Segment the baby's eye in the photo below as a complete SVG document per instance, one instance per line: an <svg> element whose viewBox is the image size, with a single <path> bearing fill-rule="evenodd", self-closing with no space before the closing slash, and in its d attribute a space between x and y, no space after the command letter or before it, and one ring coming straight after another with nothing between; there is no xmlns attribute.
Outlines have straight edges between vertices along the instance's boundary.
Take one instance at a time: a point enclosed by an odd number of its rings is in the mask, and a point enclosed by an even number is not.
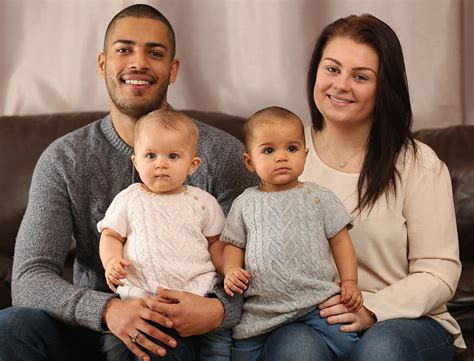
<svg viewBox="0 0 474 361"><path fill-rule="evenodd" d="M173 153L172 152L169 156L169 159L173 160L177 160L179 157L177 154Z"/></svg>
<svg viewBox="0 0 474 361"><path fill-rule="evenodd" d="M158 156L154 153L147 153L145 154L145 158L146 158L150 160L155 160L157 157Z"/></svg>
<svg viewBox="0 0 474 361"><path fill-rule="evenodd" d="M292 153L293 153L298 151L298 147L294 145L290 145L288 148L288 151Z"/></svg>
<svg viewBox="0 0 474 361"><path fill-rule="evenodd" d="M275 150L271 147L267 147L263 149L263 153L266 154L272 154L274 151Z"/></svg>

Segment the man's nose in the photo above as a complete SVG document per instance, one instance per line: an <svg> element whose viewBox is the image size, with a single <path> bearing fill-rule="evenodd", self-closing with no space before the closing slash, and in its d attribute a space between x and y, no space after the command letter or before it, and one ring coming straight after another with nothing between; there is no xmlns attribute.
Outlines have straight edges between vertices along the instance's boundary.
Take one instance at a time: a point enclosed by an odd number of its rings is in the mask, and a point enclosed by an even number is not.
<svg viewBox="0 0 474 361"><path fill-rule="evenodd" d="M149 65L147 55L140 51L136 51L130 56L129 61L128 67L131 69L136 70L144 70L149 69Z"/></svg>

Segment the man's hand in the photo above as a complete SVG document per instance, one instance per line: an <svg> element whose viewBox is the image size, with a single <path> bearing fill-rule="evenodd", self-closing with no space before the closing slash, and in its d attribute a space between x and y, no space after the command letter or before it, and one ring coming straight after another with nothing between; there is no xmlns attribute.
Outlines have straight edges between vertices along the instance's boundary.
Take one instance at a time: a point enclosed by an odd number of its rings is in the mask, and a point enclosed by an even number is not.
<svg viewBox="0 0 474 361"><path fill-rule="evenodd" d="M144 296L143 300L150 309L156 313L166 315L167 319L171 320L174 328L181 336L185 337L203 334L213 330L222 324L224 317L224 307L219 299L200 296L184 291L179 291L157 288L157 292L158 296ZM163 302L163 300L173 300L173 302Z"/></svg>
<svg viewBox="0 0 474 361"><path fill-rule="evenodd" d="M149 339L147 335L159 340L173 349L177 345L176 340L152 325L150 321L155 322L165 327L172 328L174 323L164 315L154 311L148 307L142 299L122 300L113 297L106 305L103 315L103 320L114 335L121 339L128 348L141 360L150 361L149 357L138 345L158 355L163 356L167 353L165 349ZM135 342L132 342L132 337L136 334Z"/></svg>
<svg viewBox="0 0 474 361"><path fill-rule="evenodd" d="M241 294L248 288L248 284L250 280L250 273L241 267L237 267L233 266L235 267L230 267L227 271L225 275L224 284L224 288L227 294L234 297L234 292Z"/></svg>

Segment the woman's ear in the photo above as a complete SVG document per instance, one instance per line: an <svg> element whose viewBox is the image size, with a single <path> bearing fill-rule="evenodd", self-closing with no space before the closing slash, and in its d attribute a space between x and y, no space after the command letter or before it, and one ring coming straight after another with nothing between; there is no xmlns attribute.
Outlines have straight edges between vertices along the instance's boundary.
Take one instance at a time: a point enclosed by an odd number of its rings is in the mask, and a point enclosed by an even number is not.
<svg viewBox="0 0 474 361"><path fill-rule="evenodd" d="M250 155L247 153L243 153L243 160L245 165L250 172L255 172L255 168L252 160Z"/></svg>
<svg viewBox="0 0 474 361"><path fill-rule="evenodd" d="M201 159L198 157L194 157L191 162L190 168L188 172L188 176L190 176L195 173L195 172L198 168L201 162Z"/></svg>

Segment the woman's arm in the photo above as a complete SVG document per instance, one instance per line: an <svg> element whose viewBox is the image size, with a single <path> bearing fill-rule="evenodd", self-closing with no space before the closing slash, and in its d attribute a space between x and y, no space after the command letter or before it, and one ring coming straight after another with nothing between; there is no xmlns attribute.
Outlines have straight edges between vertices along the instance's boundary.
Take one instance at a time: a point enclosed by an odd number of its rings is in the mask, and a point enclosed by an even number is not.
<svg viewBox="0 0 474 361"><path fill-rule="evenodd" d="M445 303L454 295L461 272L457 233L450 176L447 168L425 145L419 147L418 161L409 165L410 171L406 174L404 192L399 192L399 197L403 195L403 208L402 215L406 221L407 235L407 250L408 264L407 275L389 286L374 293L364 293L365 300L364 305L375 313L379 321L395 318L417 318L435 311L445 312Z"/></svg>

